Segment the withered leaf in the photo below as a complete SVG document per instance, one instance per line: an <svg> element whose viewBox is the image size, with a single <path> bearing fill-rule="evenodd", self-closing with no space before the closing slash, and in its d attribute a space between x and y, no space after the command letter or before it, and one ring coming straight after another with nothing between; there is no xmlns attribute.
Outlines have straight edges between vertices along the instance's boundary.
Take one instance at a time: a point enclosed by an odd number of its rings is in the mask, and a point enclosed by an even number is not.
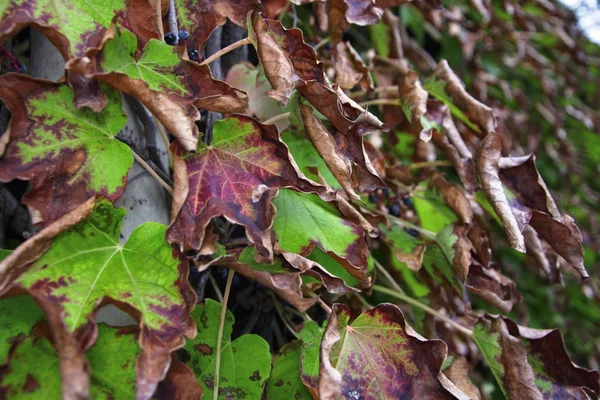
<svg viewBox="0 0 600 400"><path fill-rule="evenodd" d="M257 0L188 0L175 0L175 6L177 10L177 14L178 28L185 29L189 32L189 38L186 42L187 47L200 50L203 49L212 31L219 26L224 25L228 19L235 24L245 29L247 16L250 11L258 11L262 9L261 1Z"/></svg>
<svg viewBox="0 0 600 400"><path fill-rule="evenodd" d="M224 113L231 113L244 110L247 99L246 94L221 81L213 80L209 67L180 58L177 48L154 39L148 43L140 54L136 51L137 39L130 31L113 26L104 37L101 49L92 49L87 52L85 57L70 60L67 64L67 68L110 85L139 99L163 124L180 141L184 148L191 151L196 148L199 133L195 122L201 118L197 108L202 108Z"/></svg>
<svg viewBox="0 0 600 400"><path fill-rule="evenodd" d="M274 215L272 200L280 187L291 187L308 192L322 192L324 188L311 183L298 170L275 126L261 124L252 118L238 115L216 122L214 126L214 139L210 147L200 142L196 152L187 152L179 142L172 145L174 160L175 190L171 225L167 233L168 242L179 244L182 249L199 249L203 241L206 227L212 218L223 215L230 220L246 227L247 234L261 256L270 259L272 255L272 239L270 231Z"/></svg>
<svg viewBox="0 0 600 400"><path fill-rule="evenodd" d="M319 385L319 398L328 400L342 398L350 399L361 398L422 398L451 399L455 398L442 385L438 379L443 361L446 357L447 346L441 341L421 339L409 333L404 317L399 308L391 304L382 304L350 321L350 310L344 305L335 303L321 345L321 365Z"/></svg>
<svg viewBox="0 0 600 400"><path fill-rule="evenodd" d="M473 337L486 359L499 385L507 398L523 398L541 400L548 397L556 398L589 399L588 392L593 391L596 397L600 391L599 376L598 371L590 371L579 367L572 363L564 347L562 336L558 330L539 330L519 326L507 318L484 315L475 326Z"/></svg>
<svg viewBox="0 0 600 400"><path fill-rule="evenodd" d="M220 257L200 266L198 270L202 271L212 266L221 266L232 270L251 280L259 282L298 309L303 312L316 303L316 299L304 296L301 289L303 276L316 278L329 293L342 293L356 291L344 284L343 280L330 274L317 263L293 253L284 253L280 256L274 257L272 264L255 262L256 253L253 248L247 247L240 255L228 254Z"/></svg>
<svg viewBox="0 0 600 400"><path fill-rule="evenodd" d="M266 93L286 105L294 89L301 81L313 81L324 82L323 64L318 61L315 50L304 42L302 31L298 29L285 29L278 20L263 19L257 12L248 17L250 28L249 36L256 49L266 76L274 90Z"/></svg>
<svg viewBox="0 0 600 400"><path fill-rule="evenodd" d="M336 82L342 89L351 89L358 85L364 90L373 90L373 82L369 70L360 57L358 53L349 42L341 42L336 45L332 54L333 61L336 74Z"/></svg>
<svg viewBox="0 0 600 400"><path fill-rule="evenodd" d="M484 135L492 133L496 131L497 121L492 109L472 97L466 90L463 84L448 64L447 60L441 60L434 72L435 77L446 82L446 91L452 98L455 103L466 115L469 119L480 127Z"/></svg>
<svg viewBox="0 0 600 400"><path fill-rule="evenodd" d="M67 85L29 78L25 75L9 74L0 76L0 98L6 102L12 113L12 118L4 137L8 142L0 162L0 181L6 182L17 178L31 181L31 187L21 201L29 207L34 223L54 221L96 195L101 195L113 201L120 197L127 181L127 175L133 163L133 156L127 145L114 138L128 120L121 107L121 97L118 92L107 87L102 87L110 102L101 113L95 113L88 109L77 109L73 103L74 93ZM110 168L111 173L105 173Z"/></svg>
<svg viewBox="0 0 600 400"><path fill-rule="evenodd" d="M349 29L349 24L354 24L363 26L375 24L380 20L383 14L383 9L377 5L374 0L332 0L327 2L327 12L329 20L330 32L332 43L336 44L342 40L342 34Z"/></svg>

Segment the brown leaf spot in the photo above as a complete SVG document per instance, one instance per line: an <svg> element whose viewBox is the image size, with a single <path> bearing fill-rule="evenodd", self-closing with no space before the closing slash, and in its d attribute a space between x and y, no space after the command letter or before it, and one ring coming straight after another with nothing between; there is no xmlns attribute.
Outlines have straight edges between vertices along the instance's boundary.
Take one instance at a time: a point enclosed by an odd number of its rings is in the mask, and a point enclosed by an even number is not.
<svg viewBox="0 0 600 400"><path fill-rule="evenodd" d="M250 375L250 380L253 381L258 381L262 378L261 377L258 370L256 370L252 375L251 377Z"/></svg>
<svg viewBox="0 0 600 400"><path fill-rule="evenodd" d="M209 346L205 344L199 344L193 347L200 352L205 355L209 355L213 353L213 349Z"/></svg>
<svg viewBox="0 0 600 400"><path fill-rule="evenodd" d="M28 374L26 380L26 381L23 387L23 390L28 393L32 393L40 388L40 385L38 381L30 374Z"/></svg>

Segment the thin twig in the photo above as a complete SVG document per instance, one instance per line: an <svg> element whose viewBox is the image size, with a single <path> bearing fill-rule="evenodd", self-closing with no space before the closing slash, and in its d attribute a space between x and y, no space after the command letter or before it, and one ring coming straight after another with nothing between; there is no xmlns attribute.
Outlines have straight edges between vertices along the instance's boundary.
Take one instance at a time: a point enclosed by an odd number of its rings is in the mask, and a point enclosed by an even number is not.
<svg viewBox="0 0 600 400"><path fill-rule="evenodd" d="M172 32L176 35L178 34L178 30L177 17L175 5L175 0L170 0L169 5L168 19L170 32Z"/></svg>
<svg viewBox="0 0 600 400"><path fill-rule="evenodd" d="M372 105L381 105L402 106L399 100L387 99L373 99L375 100L370 100L358 103L360 106L365 107Z"/></svg>
<svg viewBox="0 0 600 400"><path fill-rule="evenodd" d="M387 270L374 258L373 257L374 264L378 270L379 271L384 275L392 287L397 291L402 294L405 294L404 290L403 290Z"/></svg>
<svg viewBox="0 0 600 400"><path fill-rule="evenodd" d="M216 281L216 280L212 274L209 274L209 279L218 299L222 304L223 300L223 296L220 290Z"/></svg>
<svg viewBox="0 0 600 400"><path fill-rule="evenodd" d="M328 43L329 43L331 39L332 38L328 37L322 40L314 46L314 50L317 51L322 47Z"/></svg>
<svg viewBox="0 0 600 400"><path fill-rule="evenodd" d="M399 218L386 213L384 213L378 210L372 210L379 214L383 215L399 226L403 228L413 229L420 233L424 237L430 240L435 240L437 235L433 232L422 228L407 221L405 221Z"/></svg>
<svg viewBox="0 0 600 400"><path fill-rule="evenodd" d="M291 334L298 339L300 339L300 338L294 329L292 328L284 314L280 303L277 298L273 292L269 292L273 300L275 309L279 316L281 320Z"/></svg>
<svg viewBox="0 0 600 400"><path fill-rule="evenodd" d="M286 119L290 117L291 113L292 112L287 112L272 117L262 122L262 124L266 125L273 124L278 121Z"/></svg>
<svg viewBox="0 0 600 400"><path fill-rule="evenodd" d="M211 63L211 62L227 53L236 49L243 46L251 43L249 38L244 38L220 50L204 60L200 65L207 65Z"/></svg>
<svg viewBox="0 0 600 400"><path fill-rule="evenodd" d="M332 310L319 296L305 286L302 286L303 291L310 297L312 298L316 298L317 302L320 306L327 314L331 314Z"/></svg>
<svg viewBox="0 0 600 400"><path fill-rule="evenodd" d="M219 394L220 366L221 362L221 354L222 340L225 318L227 310L227 305L231 287L233 278L235 271L230 269L228 273L222 305L218 332L217 339L217 344L215 366L214 384L213 391L213 400L218 400Z"/></svg>
<svg viewBox="0 0 600 400"><path fill-rule="evenodd" d="M377 285L373 285L372 289L377 292L383 293L396 298L407 303L419 308L432 315L438 318L447 323L462 333L468 336L472 336L473 332L469 329L463 326L452 320L446 316L424 304L404 294L399 293L391 289Z"/></svg>
<svg viewBox="0 0 600 400"><path fill-rule="evenodd" d="M291 2L288 1L287 3L281 11L278 18L279 22L282 22L290 7L291 3Z"/></svg>
<svg viewBox="0 0 600 400"><path fill-rule="evenodd" d="M453 166L451 162L447 160L435 160L437 161L417 162L412 164L408 166L408 169L415 169L431 167L445 166L449 167Z"/></svg>
<svg viewBox="0 0 600 400"><path fill-rule="evenodd" d="M138 154L132 149L132 153L134 158L152 177L166 190L172 195L173 195L173 188L166 183Z"/></svg>

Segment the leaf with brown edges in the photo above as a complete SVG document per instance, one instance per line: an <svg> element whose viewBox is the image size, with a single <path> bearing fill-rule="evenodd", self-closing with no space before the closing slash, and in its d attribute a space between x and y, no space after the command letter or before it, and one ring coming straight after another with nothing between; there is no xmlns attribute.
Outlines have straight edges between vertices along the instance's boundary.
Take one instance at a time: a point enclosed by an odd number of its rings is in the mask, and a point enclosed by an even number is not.
<svg viewBox="0 0 600 400"><path fill-rule="evenodd" d="M360 315L352 321L349 308L341 304L334 305L321 345L321 364L319 386L319 398L329 400L343 398L347 399L368 398L454 399L438 379L443 362L446 357L447 347L441 340L426 340L409 333L403 314L397 306L384 303Z"/></svg>
<svg viewBox="0 0 600 400"><path fill-rule="evenodd" d="M509 319L485 314L475 325L473 337L484 356L504 394L507 398L540 400L548 398L573 399L587 399L597 397L600 392L599 375L597 371L592 371L576 366L570 359L565 349L561 333L557 330L539 330L520 326Z"/></svg>
<svg viewBox="0 0 600 400"><path fill-rule="evenodd" d="M61 359L61 372L68 391L84 396L88 386L88 370L82 353L96 341L95 313L102 304L114 303L138 319L141 331L139 342L143 350L137 361L137 398L148 399L165 375L170 362L170 352L184 345L184 337L194 337L195 325L189 314L195 303L195 294L187 282L188 265L182 262L181 255L164 241L166 226L151 222L138 226L125 244L119 243L122 219L125 215L124 209L116 209L106 200L98 200L90 212L88 203L83 213L89 213L87 218L54 237L51 247L47 249L38 237L48 239L56 234L56 226L51 226L30 239L32 243L29 254L23 255L24 250L17 250L0 264L0 271L6 271L8 284L0 289L0 296L12 289L25 291L32 296L45 312ZM83 212L77 211L77 218Z"/></svg>
<svg viewBox="0 0 600 400"><path fill-rule="evenodd" d="M177 19L179 29L184 29L188 31L190 36L186 41L186 47L200 50L204 49L206 42L214 29L225 24L228 19L239 27L246 28L246 24L247 16L250 11L259 11L263 8L260 0L175 0L175 6L177 10Z"/></svg>
<svg viewBox="0 0 600 400"><path fill-rule="evenodd" d="M247 116L236 115L214 123L214 139L210 147L200 142L196 152L187 152L180 143L173 143L175 187L172 222L167 234L169 242L178 244L183 249L199 249L203 242L206 227L213 217L224 216L231 221L245 226L248 238L253 242L260 256L270 259L273 254L273 239L270 231L274 215L272 200L280 187L294 188L307 192L323 192L324 188L313 184L300 173L289 153L287 146L282 142L275 126L261 124Z"/></svg>
<svg viewBox="0 0 600 400"><path fill-rule="evenodd" d="M7 74L0 77L0 99L4 100L13 114L8 128L0 140L8 141L0 162L0 181L6 182L16 179L28 180L30 184L29 191L22 197L22 202L27 205L34 223L51 223L94 196L100 195L113 201L119 198L125 189L128 173L134 160L130 148L115 137L125 125L127 118L121 107L121 93L106 86L101 87L110 102L99 114L87 109L77 109L73 101L75 93L66 84L34 79L22 74Z"/></svg>
<svg viewBox="0 0 600 400"><path fill-rule="evenodd" d="M208 66L203 66L191 61L183 60L177 53L177 48L156 40L150 40L141 53L137 52L137 38L127 30L115 27L106 34L101 49L93 49L87 52L85 57L70 60L66 67L72 70L110 85L139 99L188 150L195 150L199 132L195 122L201 118L197 107L224 113L243 111L247 100L246 94L230 86L224 82L213 79Z"/></svg>

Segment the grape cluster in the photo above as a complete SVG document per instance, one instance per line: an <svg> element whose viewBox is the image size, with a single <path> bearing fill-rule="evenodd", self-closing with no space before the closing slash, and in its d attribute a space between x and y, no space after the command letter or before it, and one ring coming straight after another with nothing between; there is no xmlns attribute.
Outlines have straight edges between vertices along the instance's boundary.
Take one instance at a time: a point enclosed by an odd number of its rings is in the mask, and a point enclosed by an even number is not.
<svg viewBox="0 0 600 400"><path fill-rule="evenodd" d="M399 218L402 217L409 217L414 215L412 209L414 204L413 199L410 195L406 194L392 193L388 187L376 190L370 193L368 198L369 202L375 205L379 210L387 209L389 215ZM415 237L418 237L418 232L413 229L407 229L408 233Z"/></svg>
<svg viewBox="0 0 600 400"><path fill-rule="evenodd" d="M182 28L179 32L169 32L164 35L164 40L166 44L174 46L182 44L185 40L189 39L190 35L188 31ZM188 56L190 60L195 61L199 61L199 53L197 49L191 48L188 51Z"/></svg>

